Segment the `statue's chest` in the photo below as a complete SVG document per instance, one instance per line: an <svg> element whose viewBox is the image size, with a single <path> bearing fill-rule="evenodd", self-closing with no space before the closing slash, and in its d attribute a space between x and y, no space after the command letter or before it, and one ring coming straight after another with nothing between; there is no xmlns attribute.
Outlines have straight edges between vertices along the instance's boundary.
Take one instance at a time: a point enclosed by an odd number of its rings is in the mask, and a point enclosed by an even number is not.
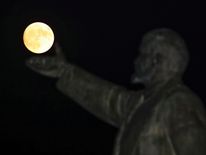
<svg viewBox="0 0 206 155"><path fill-rule="evenodd" d="M157 148L154 146L159 145L154 143L161 143L162 139L164 141L165 134L162 120L160 119L161 117L161 109L159 109L159 104L162 100L158 98L150 98L147 102L142 104L133 114L133 115L126 120L124 124L120 130L119 136L117 139L116 147L115 151L115 155L143 155L151 154L156 155L155 152L158 152Z"/></svg>

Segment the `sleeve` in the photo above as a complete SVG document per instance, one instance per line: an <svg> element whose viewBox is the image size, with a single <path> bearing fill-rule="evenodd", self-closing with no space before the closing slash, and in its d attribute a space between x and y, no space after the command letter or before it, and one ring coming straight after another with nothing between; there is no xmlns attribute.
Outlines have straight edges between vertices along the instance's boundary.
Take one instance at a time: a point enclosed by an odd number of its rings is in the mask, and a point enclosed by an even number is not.
<svg viewBox="0 0 206 155"><path fill-rule="evenodd" d="M175 97L171 101L172 105L171 112L172 119L170 126L170 134L172 142L176 151L178 155L205 155L206 153L206 125L205 123L206 119L205 110L203 104L199 98L195 95L194 94L181 92L182 93L177 93Z"/></svg>
<svg viewBox="0 0 206 155"><path fill-rule="evenodd" d="M204 128L196 126L191 125L184 128L182 128L172 136L174 147L178 155L205 155L206 153L206 131Z"/></svg>
<svg viewBox="0 0 206 155"><path fill-rule="evenodd" d="M107 81L99 78L89 73L82 69L72 65L68 64L68 65L64 72L60 78L57 83L57 88L64 94L72 99L79 104L84 108L95 115L99 118L117 127L121 124L123 120L130 111L134 105L134 104L138 103L142 95L139 93L133 91L129 91L124 88Z"/></svg>

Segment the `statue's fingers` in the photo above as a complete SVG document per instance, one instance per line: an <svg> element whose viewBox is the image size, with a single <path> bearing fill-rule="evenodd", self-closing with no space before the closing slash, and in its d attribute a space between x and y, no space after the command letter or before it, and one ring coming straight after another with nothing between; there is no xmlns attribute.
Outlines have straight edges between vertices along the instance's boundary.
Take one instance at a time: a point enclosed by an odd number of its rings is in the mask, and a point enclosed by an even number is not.
<svg viewBox="0 0 206 155"><path fill-rule="evenodd" d="M53 59L47 56L41 56L43 57L37 56L33 56L35 57L30 57L30 58L26 60L26 63L27 67L31 68L29 69L38 70L45 69L51 66L51 60Z"/></svg>
<svg viewBox="0 0 206 155"><path fill-rule="evenodd" d="M27 67L31 68L35 67L39 67L44 65L45 63L45 59L41 57L37 56L32 57L28 58L25 62Z"/></svg>

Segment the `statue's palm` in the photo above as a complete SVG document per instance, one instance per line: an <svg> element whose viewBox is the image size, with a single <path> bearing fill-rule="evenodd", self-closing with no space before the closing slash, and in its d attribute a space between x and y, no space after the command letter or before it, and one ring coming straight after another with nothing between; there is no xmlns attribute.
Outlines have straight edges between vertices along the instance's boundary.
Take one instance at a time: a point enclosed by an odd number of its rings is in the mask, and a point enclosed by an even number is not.
<svg viewBox="0 0 206 155"><path fill-rule="evenodd" d="M65 64L66 66L66 61L64 56L58 44L59 43L55 43L55 48L56 56L35 56L30 58L26 60L26 64L29 68L38 73L46 76L51 77L57 78L60 77L64 69Z"/></svg>

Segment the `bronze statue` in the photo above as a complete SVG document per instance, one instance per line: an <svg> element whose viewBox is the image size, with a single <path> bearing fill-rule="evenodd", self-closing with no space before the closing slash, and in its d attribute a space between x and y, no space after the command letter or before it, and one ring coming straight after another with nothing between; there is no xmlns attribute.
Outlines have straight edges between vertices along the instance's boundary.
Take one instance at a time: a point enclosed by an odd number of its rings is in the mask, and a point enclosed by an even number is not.
<svg viewBox="0 0 206 155"><path fill-rule="evenodd" d="M56 56L52 57L40 56L32 57L26 61L27 66L38 73L51 77L58 78L57 84L57 88L66 95L78 103L83 107L101 119L119 128L119 133L117 137L114 151L114 155L206 155L206 117L205 108L199 97L182 82L182 76L187 66L189 59L188 51L184 42L181 37L177 33L169 29L163 28L150 31L143 37L139 51L139 55L135 61L135 72L131 79L135 83L142 83L146 87L140 91L130 90L110 82L103 80L72 64L67 63L60 48L56 43Z"/></svg>

